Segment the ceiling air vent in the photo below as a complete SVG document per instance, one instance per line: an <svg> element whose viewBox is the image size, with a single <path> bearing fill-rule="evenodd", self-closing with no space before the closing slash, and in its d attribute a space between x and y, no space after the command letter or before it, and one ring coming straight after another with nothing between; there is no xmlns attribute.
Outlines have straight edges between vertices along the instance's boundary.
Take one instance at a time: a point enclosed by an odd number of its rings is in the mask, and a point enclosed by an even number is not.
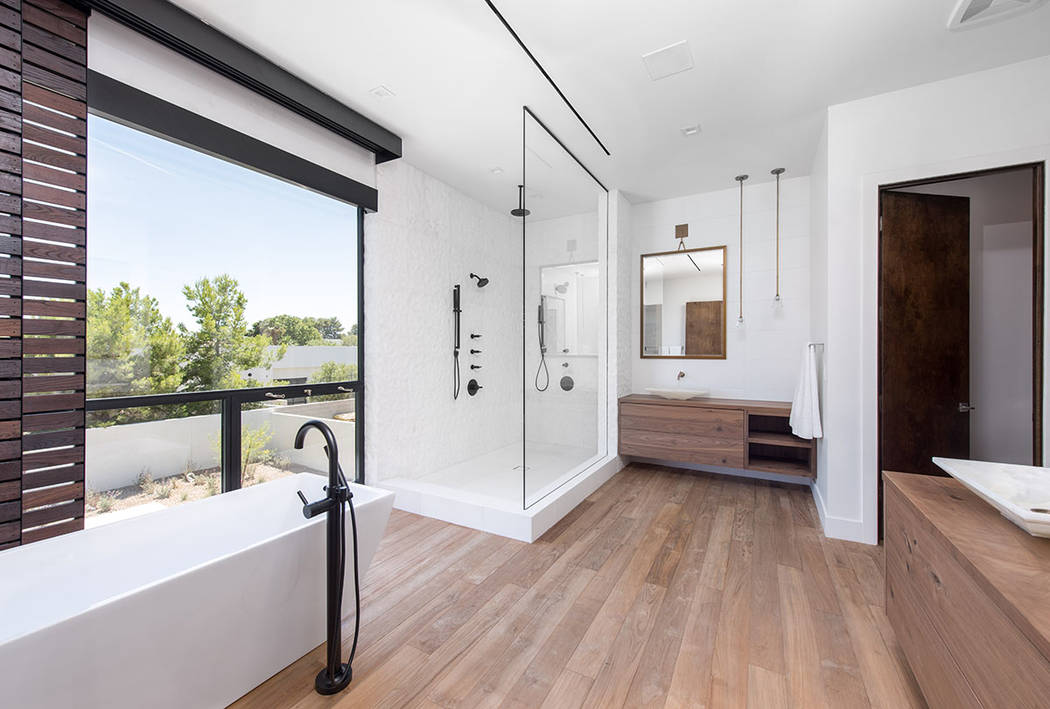
<svg viewBox="0 0 1050 709"><path fill-rule="evenodd" d="M1026 12L1032 11L1045 4L1048 0L960 0L949 18L948 29L954 31L972 28L998 21Z"/></svg>

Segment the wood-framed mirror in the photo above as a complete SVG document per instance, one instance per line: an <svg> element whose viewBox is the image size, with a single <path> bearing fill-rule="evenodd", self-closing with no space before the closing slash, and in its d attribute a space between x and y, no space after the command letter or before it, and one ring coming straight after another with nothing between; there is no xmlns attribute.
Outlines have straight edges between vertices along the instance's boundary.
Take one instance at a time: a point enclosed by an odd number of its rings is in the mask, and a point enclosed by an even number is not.
<svg viewBox="0 0 1050 709"><path fill-rule="evenodd" d="M642 358L667 359L726 359L726 245L646 254L641 254L641 328L640 337Z"/></svg>

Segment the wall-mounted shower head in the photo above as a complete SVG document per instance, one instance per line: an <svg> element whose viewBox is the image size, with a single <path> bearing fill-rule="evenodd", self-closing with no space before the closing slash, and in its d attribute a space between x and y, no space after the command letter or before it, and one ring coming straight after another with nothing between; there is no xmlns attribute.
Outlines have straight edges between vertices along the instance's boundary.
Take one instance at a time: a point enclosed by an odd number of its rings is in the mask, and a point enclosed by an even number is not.
<svg viewBox="0 0 1050 709"><path fill-rule="evenodd" d="M532 212L524 207L524 185L518 185L519 193L519 204L517 208L511 210L511 215L515 217L525 217L530 215Z"/></svg>
<svg viewBox="0 0 1050 709"><path fill-rule="evenodd" d="M482 288L486 286L489 282L488 278L481 277L471 272L469 275L470 278L476 279L478 288Z"/></svg>

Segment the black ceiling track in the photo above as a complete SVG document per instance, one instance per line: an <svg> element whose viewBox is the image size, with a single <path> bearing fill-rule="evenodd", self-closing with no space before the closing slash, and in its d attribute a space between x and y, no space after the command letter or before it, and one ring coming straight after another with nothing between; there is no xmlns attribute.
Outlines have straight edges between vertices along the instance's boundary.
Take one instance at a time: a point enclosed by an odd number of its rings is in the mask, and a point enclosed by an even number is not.
<svg viewBox="0 0 1050 709"><path fill-rule="evenodd" d="M166 0L79 0L79 4L102 13L177 52L374 153L378 163L400 158L402 153L402 142L400 137L345 105Z"/></svg>
<svg viewBox="0 0 1050 709"><path fill-rule="evenodd" d="M531 51L496 7L491 0L485 0L488 6L497 17L548 82L608 157L612 155L589 125Z"/></svg>
<svg viewBox="0 0 1050 709"><path fill-rule="evenodd" d="M523 111L528 115L556 142L599 186L604 192L609 193L608 189L594 174L539 117L527 105L523 107Z"/></svg>

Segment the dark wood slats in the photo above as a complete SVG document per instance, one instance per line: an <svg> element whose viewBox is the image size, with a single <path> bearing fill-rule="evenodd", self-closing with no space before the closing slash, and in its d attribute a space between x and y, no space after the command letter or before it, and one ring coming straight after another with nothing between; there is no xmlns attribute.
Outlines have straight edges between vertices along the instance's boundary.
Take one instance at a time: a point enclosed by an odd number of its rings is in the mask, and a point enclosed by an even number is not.
<svg viewBox="0 0 1050 709"><path fill-rule="evenodd" d="M20 240L13 240L22 256L27 258L44 259L52 261L62 261L82 265L86 263L86 252L84 248L42 243L33 241L24 242Z"/></svg>
<svg viewBox="0 0 1050 709"><path fill-rule="evenodd" d="M59 484L84 480L84 467L82 463L72 464L33 472L25 473L23 480L26 488L35 489Z"/></svg>
<svg viewBox="0 0 1050 709"><path fill-rule="evenodd" d="M84 211L78 210L65 209L35 202L25 201L23 205L23 217L33 219L71 226L82 227L86 226L86 215Z"/></svg>
<svg viewBox="0 0 1050 709"><path fill-rule="evenodd" d="M34 528L23 531L22 536L22 543L26 544L81 530L84 528L84 520L82 516L77 518L68 520L58 524ZM83 506L82 499L79 506Z"/></svg>
<svg viewBox="0 0 1050 709"><path fill-rule="evenodd" d="M22 350L26 354L84 354L86 348L85 339L81 337L76 338L64 337L28 337L23 340Z"/></svg>
<svg viewBox="0 0 1050 709"><path fill-rule="evenodd" d="M22 400L22 414L62 411L69 410L84 410L85 397L83 393L77 394L62 394L25 396Z"/></svg>
<svg viewBox="0 0 1050 709"><path fill-rule="evenodd" d="M86 209L86 195L82 192L68 190L26 181L23 185L23 198L30 199L80 210Z"/></svg>
<svg viewBox="0 0 1050 709"><path fill-rule="evenodd" d="M34 277L84 281L86 277L86 268L81 265L72 265L29 260L24 260L23 265L23 276Z"/></svg>
<svg viewBox="0 0 1050 709"><path fill-rule="evenodd" d="M74 173L34 163L25 163L22 167L26 180L34 180L62 187L80 190L86 190L86 178L83 174Z"/></svg>
<svg viewBox="0 0 1050 709"><path fill-rule="evenodd" d="M23 359L23 374L73 373L84 372L85 361L84 357L76 356L41 356L39 357L27 357ZM24 388L29 377L23 377L23 386Z"/></svg>
<svg viewBox="0 0 1050 709"><path fill-rule="evenodd" d="M85 246L85 233L84 229L57 226L28 221L21 225L18 233L25 237L53 241L80 246Z"/></svg>
<svg viewBox="0 0 1050 709"><path fill-rule="evenodd" d="M86 136L87 124L85 120L47 109L32 103L24 102L22 114L24 120L41 124L57 130L72 133L78 136Z"/></svg>
<svg viewBox="0 0 1050 709"><path fill-rule="evenodd" d="M67 429L42 433L27 432L22 441L23 455L35 451L39 451L67 446L84 445L84 428Z"/></svg>
<svg viewBox="0 0 1050 709"><path fill-rule="evenodd" d="M28 296L84 300L86 299L86 287L82 284L70 284L47 281L26 280L23 284L23 295Z"/></svg>
<svg viewBox="0 0 1050 709"><path fill-rule="evenodd" d="M80 447L63 448L23 454L23 472L25 473L43 468L59 466L71 463L84 463L84 448Z"/></svg>
<svg viewBox="0 0 1050 709"><path fill-rule="evenodd" d="M22 19L26 23L48 31L58 36L71 41L80 46L86 46L87 35L85 26L79 26L40 8L36 3L24 2L22 10Z"/></svg>
<svg viewBox="0 0 1050 709"><path fill-rule="evenodd" d="M65 317L80 318L86 317L86 304L82 301L31 300L24 300L23 305L23 315L28 316Z"/></svg>
<svg viewBox="0 0 1050 709"><path fill-rule="evenodd" d="M82 515L82 501L71 500L66 503L28 510L23 508L22 517L23 531L27 528L73 518ZM22 493L24 498L27 493Z"/></svg>
<svg viewBox="0 0 1050 709"><path fill-rule="evenodd" d="M19 102L9 110L17 116L18 130L7 131L9 151L22 154L18 170L10 170L7 191L0 171L0 190L21 197L20 217L7 217L12 223L0 225L20 246L3 249L19 267L0 261L0 273L20 282L19 291L8 293L20 302L19 318L7 318L24 338L15 357L21 359L21 395L18 422L21 476L21 542L25 543L83 528L84 507L85 378L86 256L86 12L62 0L24 0L22 7ZM4 35L0 30L0 72L3 64ZM7 97L0 93L0 113Z"/></svg>
<svg viewBox="0 0 1050 709"><path fill-rule="evenodd" d="M73 320L54 320L28 319L22 322L24 333L28 335L49 335L84 336L84 324Z"/></svg>
<svg viewBox="0 0 1050 709"><path fill-rule="evenodd" d="M81 155L86 155L86 141L85 137L70 136L45 127L25 122L22 129L22 139L38 142L51 147Z"/></svg>
<svg viewBox="0 0 1050 709"><path fill-rule="evenodd" d="M80 414L73 412L61 412L57 413L33 414L22 417L21 426L26 432L41 431L75 427L81 424ZM83 377L69 377L66 379L75 379L80 381L72 383L83 387ZM71 390L79 387L70 386Z"/></svg>

